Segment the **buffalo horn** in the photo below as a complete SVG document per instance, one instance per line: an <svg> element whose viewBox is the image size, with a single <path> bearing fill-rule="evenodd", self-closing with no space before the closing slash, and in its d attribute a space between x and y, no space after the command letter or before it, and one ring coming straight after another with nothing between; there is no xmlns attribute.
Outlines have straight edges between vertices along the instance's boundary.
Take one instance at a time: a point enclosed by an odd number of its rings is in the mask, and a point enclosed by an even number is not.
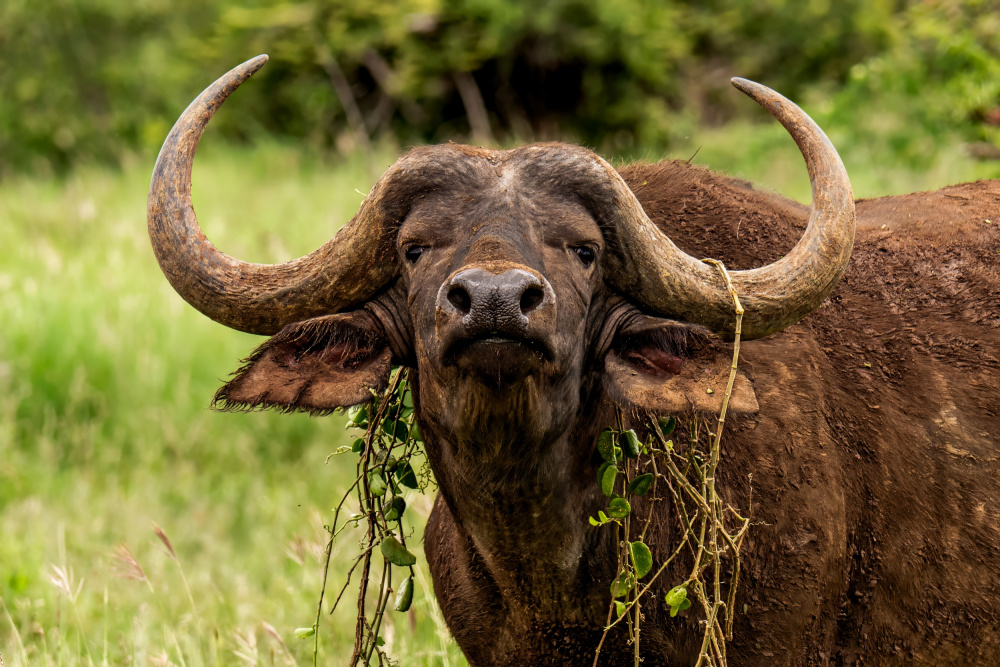
<svg viewBox="0 0 1000 667"><path fill-rule="evenodd" d="M380 204L386 186L386 178L374 187L355 217L327 243L309 255L283 263L269 265L244 262L224 254L209 241L200 229L191 200L192 163L202 133L215 112L234 90L267 62L268 57L262 54L234 68L203 91L180 116L163 144L153 171L147 205L148 228L152 246L163 273L182 298L211 319L235 329L256 334L273 334L289 323L358 306L393 280L399 274L392 243L395 223Z"/></svg>
<svg viewBox="0 0 1000 667"><path fill-rule="evenodd" d="M733 85L766 109L792 136L804 158L811 181L813 202L806 232L792 250L781 259L761 268L729 272L745 311L742 327L743 338L760 338L789 327L821 304L834 288L846 269L853 246L855 229L855 210L851 186L844 165L826 135L801 108L767 87L745 79L732 78ZM727 337L734 335L735 319L734 302L717 267L685 254L648 219L640 204L610 166L608 176L618 181L617 211L612 228L616 238L608 279L615 287L656 313L703 325Z"/></svg>

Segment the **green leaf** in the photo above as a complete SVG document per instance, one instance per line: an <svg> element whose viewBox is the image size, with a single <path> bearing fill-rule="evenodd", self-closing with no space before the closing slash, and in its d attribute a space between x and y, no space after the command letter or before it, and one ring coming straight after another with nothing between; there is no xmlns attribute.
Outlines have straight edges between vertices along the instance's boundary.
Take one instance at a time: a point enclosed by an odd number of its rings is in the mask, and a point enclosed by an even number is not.
<svg viewBox="0 0 1000 667"><path fill-rule="evenodd" d="M614 432L610 429L605 429L598 437L597 445L598 451L604 461L609 462L614 462L613 455L615 444Z"/></svg>
<svg viewBox="0 0 1000 667"><path fill-rule="evenodd" d="M600 487L603 493L609 497L612 495L616 478L618 473L618 470L616 466L612 464L605 464L604 470L600 478Z"/></svg>
<svg viewBox="0 0 1000 667"><path fill-rule="evenodd" d="M380 647L384 646L385 642L384 638L380 636L377 636L375 642L376 646Z"/></svg>
<svg viewBox="0 0 1000 667"><path fill-rule="evenodd" d="M675 607L671 607L671 617L675 617L679 611L687 610L691 605L690 599L685 598L681 604Z"/></svg>
<svg viewBox="0 0 1000 667"><path fill-rule="evenodd" d="M669 437L671 433L675 430L677 423L676 418L672 416L665 418L658 419L660 430L664 437Z"/></svg>
<svg viewBox="0 0 1000 667"><path fill-rule="evenodd" d="M408 460L404 460L399 462L395 471L395 475L400 484L412 489L417 489L419 486L416 476Z"/></svg>
<svg viewBox="0 0 1000 667"><path fill-rule="evenodd" d="M608 516L602 511L600 509L598 512L598 516L601 523L607 523L609 520Z"/></svg>
<svg viewBox="0 0 1000 667"><path fill-rule="evenodd" d="M628 502L624 498L618 497L614 497L609 504L608 514L611 518L618 519L624 519L630 514L631 508Z"/></svg>
<svg viewBox="0 0 1000 667"><path fill-rule="evenodd" d="M678 607L687 597L686 585L680 585L673 588L666 594L665 599L666 604L672 607Z"/></svg>
<svg viewBox="0 0 1000 667"><path fill-rule="evenodd" d="M602 523L593 517L588 517L589 523L593 526L598 526Z"/></svg>
<svg viewBox="0 0 1000 667"><path fill-rule="evenodd" d="M387 420L382 422L382 429L385 434L401 442L405 442L408 437L408 428L405 422L398 420Z"/></svg>
<svg viewBox="0 0 1000 667"><path fill-rule="evenodd" d="M365 443L364 438L357 438L353 443L351 448L351 452L358 453L362 451Z"/></svg>
<svg viewBox="0 0 1000 667"><path fill-rule="evenodd" d="M30 582L26 572L16 569L8 578L8 584L15 593L21 593L27 590Z"/></svg>
<svg viewBox="0 0 1000 667"><path fill-rule="evenodd" d="M382 542L380 546L380 550L385 559L392 564L399 566L413 566L416 562L416 557L408 551L406 549L395 536L389 534Z"/></svg>
<svg viewBox="0 0 1000 667"><path fill-rule="evenodd" d="M638 457L640 450L640 444L636 433L631 429L624 432L625 438L624 449L625 455L630 458L634 458Z"/></svg>
<svg viewBox="0 0 1000 667"><path fill-rule="evenodd" d="M626 493L641 496L645 495L651 487L654 477L653 473L647 473L633 478L626 489Z"/></svg>
<svg viewBox="0 0 1000 667"><path fill-rule="evenodd" d="M396 611L404 612L408 611L411 605L414 591L414 584L412 576L408 576L402 582L396 596L394 607Z"/></svg>
<svg viewBox="0 0 1000 667"><path fill-rule="evenodd" d="M634 588L636 581L634 575L629 572L623 572L612 582L611 589L612 595L616 598L620 598L625 596L630 591Z"/></svg>
<svg viewBox="0 0 1000 667"><path fill-rule="evenodd" d="M403 497L397 495L393 497L384 509L384 514L386 521L398 521L406 510L406 503Z"/></svg>
<svg viewBox="0 0 1000 667"><path fill-rule="evenodd" d="M299 639L306 639L313 636L315 633L315 627L302 627L294 629L294 636Z"/></svg>
<svg viewBox="0 0 1000 667"><path fill-rule="evenodd" d="M397 467L397 459L389 453L390 449L385 449L380 451L376 457L376 463L380 466L384 466L385 472L392 473Z"/></svg>
<svg viewBox="0 0 1000 667"><path fill-rule="evenodd" d="M367 421L368 416L367 403L352 407L348 411L348 422L353 425L358 426Z"/></svg>
<svg viewBox="0 0 1000 667"><path fill-rule="evenodd" d="M598 486L600 487L602 483L604 474L608 468L614 464L610 462L603 462L599 467L597 473L597 478Z"/></svg>
<svg viewBox="0 0 1000 667"><path fill-rule="evenodd" d="M648 574L652 567L652 555L647 545L640 541L636 541L631 543L629 547L633 565L635 569L637 578L641 579Z"/></svg>
<svg viewBox="0 0 1000 667"><path fill-rule="evenodd" d="M370 470L368 479L370 492L376 497L380 497L384 495L387 489L386 483L382 476L376 470Z"/></svg>
<svg viewBox="0 0 1000 667"><path fill-rule="evenodd" d="M415 420L411 427L410 432L410 437L417 442L422 442L422 437L417 424Z"/></svg>
<svg viewBox="0 0 1000 667"><path fill-rule="evenodd" d="M616 617L621 617L624 612L626 608L625 604L621 602L616 600L615 603Z"/></svg>

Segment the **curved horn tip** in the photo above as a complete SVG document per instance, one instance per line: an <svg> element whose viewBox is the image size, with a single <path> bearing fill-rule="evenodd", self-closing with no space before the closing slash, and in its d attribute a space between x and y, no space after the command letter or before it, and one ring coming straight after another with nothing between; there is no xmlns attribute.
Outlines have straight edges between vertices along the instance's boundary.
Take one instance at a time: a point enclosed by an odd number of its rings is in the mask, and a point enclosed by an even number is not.
<svg viewBox="0 0 1000 667"><path fill-rule="evenodd" d="M246 61L237 67L240 69L246 69L250 75L255 73L269 61L269 54L261 54Z"/></svg>
<svg viewBox="0 0 1000 667"><path fill-rule="evenodd" d="M731 82L733 86L756 101L760 103L763 97L777 95L776 92L764 85L745 78L737 77L732 77Z"/></svg>

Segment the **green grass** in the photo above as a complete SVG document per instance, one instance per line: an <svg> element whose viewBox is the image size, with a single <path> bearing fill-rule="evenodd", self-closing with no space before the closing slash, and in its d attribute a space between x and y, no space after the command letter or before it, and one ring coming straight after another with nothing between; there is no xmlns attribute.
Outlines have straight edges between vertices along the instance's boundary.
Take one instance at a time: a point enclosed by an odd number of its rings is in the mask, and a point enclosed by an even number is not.
<svg viewBox="0 0 1000 667"><path fill-rule="evenodd" d="M0 651L7 665L146 664L204 665L255 664L238 656L258 654L260 665L289 663L282 645L265 630L264 622L275 628L297 664L311 664L312 642L293 639L294 628L313 624L322 569L313 554L323 543L322 527L354 468L344 457L324 458L349 440L340 416L318 419L295 415L212 413L206 406L216 387L262 339L228 330L207 320L178 299L158 271L145 231L145 201L150 165L140 164L124 173L80 171L64 182L12 181L0 187L0 494L0 594L11 618L0 609ZM351 216L373 181L361 159L330 166L307 163L288 150L264 150L201 155L196 170L196 204L209 234L226 250L256 261L280 261L317 247ZM384 635L403 665L462 665L459 651L439 636L428 590L417 594L410 618L392 612ZM322 664L342 664L353 639L353 601L348 594L342 609L321 626ZM359 537L343 534L331 568L331 588L340 586ZM127 544L150 583L116 577L115 549ZM72 572L80 588L74 604L49 581L55 566ZM154 522L163 528L175 547L181 569L152 531ZM306 552L301 565L285 552L298 540ZM410 503L427 515L429 501ZM186 593L182 572L190 584L193 606Z"/></svg>
<svg viewBox="0 0 1000 667"><path fill-rule="evenodd" d="M312 643L293 638L293 629L312 624L322 571L313 553L323 544L322 526L354 469L349 459L326 456L349 441L340 416L318 419L295 415L212 413L206 406L216 388L261 339L225 329L198 314L176 296L158 271L145 231L145 200L151 164L140 162L122 172L80 170L64 181L13 180L0 184L0 600L0 650L6 665L148 665L310 664ZM206 232L223 250L252 261L279 261L303 254L323 243L352 213L393 154L325 163L273 145L252 150L216 149L209 139L195 167L195 201ZM808 201L808 180L794 146L779 127L742 126L698 134L670 157L687 157L700 146L696 160ZM857 146L843 154L859 197L931 188L979 177L1000 177L998 163L971 163L955 148L930 159L931 167L895 165ZM389 613L384 635L401 665L465 665L441 626L427 585L422 585L410 616ZM353 638L353 601L349 600L321 626L321 664L342 665ZM339 589L358 540L347 531L338 543L331 569L331 590ZM123 544L134 554L148 581L122 578L115 552ZM176 562L153 532L154 522L164 529L177 553ZM57 567L74 581L63 593L51 580ZM411 497L410 505L426 516L431 502Z"/></svg>

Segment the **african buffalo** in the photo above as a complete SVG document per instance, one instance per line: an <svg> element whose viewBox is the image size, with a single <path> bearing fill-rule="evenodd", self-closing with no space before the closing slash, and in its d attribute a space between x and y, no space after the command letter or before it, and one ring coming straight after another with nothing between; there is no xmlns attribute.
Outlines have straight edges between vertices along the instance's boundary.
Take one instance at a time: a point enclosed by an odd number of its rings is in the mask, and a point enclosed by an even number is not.
<svg viewBox="0 0 1000 667"><path fill-rule="evenodd" d="M267 60L258 56L215 82L184 112L167 139L153 173L148 211L150 237L161 268L180 295L207 316L234 329L272 336L216 397L224 407L276 407L322 413L366 400L386 384L391 363L411 367L417 418L440 490L426 531L425 546L438 600L452 632L473 665L590 665L606 619L615 562L614 533L587 524L606 501L596 483L596 439L619 405L636 424L644 411L676 415L682 424L716 409L729 362L726 342L733 334L733 304L717 269L691 257L715 257L726 262L747 312L741 369L730 408L719 485L728 503L752 513L730 656L733 665L1000 664L1000 406L1000 181L980 182L928 193L858 202L855 250L855 204L844 168L826 137L799 108L761 85L733 80L787 128L805 157L813 186L812 209L682 161L613 168L589 150L564 144L536 144L504 152L451 144L415 148L377 182L353 220L321 249L280 265L247 264L218 252L199 230L190 199L191 161L205 125L226 97ZM662 596L691 566L679 561L659 579L658 603L645 606L642 645L645 666L693 664L703 632L694 613L670 618ZM659 508L647 539L657 563L669 556L679 532L668 497L649 500ZM602 652L602 665L634 664L625 631L611 632Z"/></svg>

